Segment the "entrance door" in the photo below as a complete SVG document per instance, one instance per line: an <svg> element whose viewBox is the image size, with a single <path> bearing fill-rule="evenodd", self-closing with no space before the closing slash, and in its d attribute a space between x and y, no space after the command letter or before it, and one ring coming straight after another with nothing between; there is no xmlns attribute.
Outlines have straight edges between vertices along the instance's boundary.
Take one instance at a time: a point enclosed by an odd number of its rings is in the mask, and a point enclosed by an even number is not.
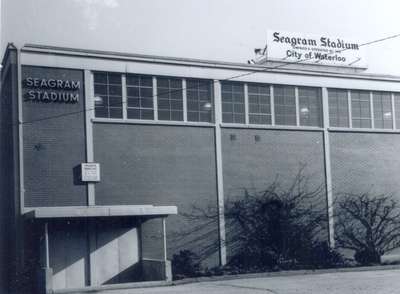
<svg viewBox="0 0 400 294"><path fill-rule="evenodd" d="M82 221L70 221L65 220L61 221L54 221L49 224L49 256L50 266L53 270L53 289L76 288L81 288L88 285L88 250L87 241L86 222Z"/></svg>
<svg viewBox="0 0 400 294"><path fill-rule="evenodd" d="M131 220L109 219L94 222L90 240L91 248L90 264L91 272L91 285L98 285L122 283L138 281L141 279L140 258L140 250L137 226Z"/></svg>

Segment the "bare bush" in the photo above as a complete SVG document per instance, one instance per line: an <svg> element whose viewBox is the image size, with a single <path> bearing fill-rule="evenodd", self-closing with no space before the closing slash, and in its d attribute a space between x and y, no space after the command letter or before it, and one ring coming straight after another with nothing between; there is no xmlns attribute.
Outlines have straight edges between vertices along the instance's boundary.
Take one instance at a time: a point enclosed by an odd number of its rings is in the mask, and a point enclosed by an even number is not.
<svg viewBox="0 0 400 294"><path fill-rule="evenodd" d="M280 185L278 177L266 188L259 192L243 189L243 195L225 200L225 224L227 237L226 244L230 258L228 266L246 271L265 270L276 268L317 267L328 267L341 263L341 256L332 250L328 246L327 209L324 185L320 185L310 189L309 177L304 174L305 166L299 169L291 184L286 187ZM218 224L218 207L210 206L206 208L193 207L190 213L184 214L188 219L205 226L193 226L193 230L182 235L186 237L195 235L200 232L203 236L207 234L207 228ZM219 241L217 240L201 251L202 254L211 254L217 252L219 247Z"/></svg>
<svg viewBox="0 0 400 294"><path fill-rule="evenodd" d="M355 251L355 258L357 262L366 265L380 262L380 257L386 252L400 246L400 211L398 202L391 195L370 195L368 192L363 194L348 194L342 195L336 203L335 208L335 237L337 246L341 248L350 249Z"/></svg>

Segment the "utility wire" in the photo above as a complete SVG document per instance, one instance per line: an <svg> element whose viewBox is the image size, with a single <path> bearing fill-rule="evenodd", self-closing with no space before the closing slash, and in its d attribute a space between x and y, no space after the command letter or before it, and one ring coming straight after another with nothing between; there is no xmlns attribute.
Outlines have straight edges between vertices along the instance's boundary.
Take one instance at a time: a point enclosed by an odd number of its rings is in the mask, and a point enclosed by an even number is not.
<svg viewBox="0 0 400 294"><path fill-rule="evenodd" d="M248 72L228 77L228 78L216 80L212 84L219 82L227 81L259 73L269 72L270 71L299 63L310 60L310 58L303 58L305 59L300 59L294 62L288 63L283 63L272 67L256 69ZM20 125L30 124L47 120L55 119L71 115L87 112L95 110L96 106L88 109L64 113L58 115L46 117L29 121L19 122ZM359 47L366 46L373 44L400 37L400 33L394 35L364 43L359 45ZM186 87L184 88L180 88L176 90L169 91L160 93L152 96L153 100L161 95L173 93L178 92L185 90L196 89L195 87ZM328 55L343 51L350 50L350 48L346 48L341 50L336 50L331 53L325 53ZM123 105L128 101L122 101L121 103L109 104L108 107L112 106ZM208 86L208 82L204 84ZM11 126L18 124L10 124ZM85 99L89 99L86 96ZM282 59L283 61L286 57Z"/></svg>

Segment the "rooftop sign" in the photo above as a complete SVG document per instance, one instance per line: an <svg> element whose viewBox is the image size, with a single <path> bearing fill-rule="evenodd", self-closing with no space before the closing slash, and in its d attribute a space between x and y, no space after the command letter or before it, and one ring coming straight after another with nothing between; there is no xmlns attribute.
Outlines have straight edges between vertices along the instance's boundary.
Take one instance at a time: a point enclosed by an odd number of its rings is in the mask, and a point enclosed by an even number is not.
<svg viewBox="0 0 400 294"><path fill-rule="evenodd" d="M366 68L367 66L365 55L365 50L360 43L337 37L322 35L314 35L297 33L293 33L281 31L268 31L267 36L267 59L271 61L279 61L303 64L317 64L335 66L362 68Z"/></svg>

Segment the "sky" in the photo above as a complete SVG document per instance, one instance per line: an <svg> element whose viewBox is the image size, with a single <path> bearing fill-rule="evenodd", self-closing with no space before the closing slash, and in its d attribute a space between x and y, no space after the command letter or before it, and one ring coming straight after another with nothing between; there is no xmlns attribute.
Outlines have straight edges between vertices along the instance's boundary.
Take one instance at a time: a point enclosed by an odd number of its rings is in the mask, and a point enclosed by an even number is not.
<svg viewBox="0 0 400 294"><path fill-rule="evenodd" d="M2 0L1 10L1 37L2 53L6 43L12 42L19 47L26 43L144 54L238 62L246 63L250 59L254 58L254 48L264 48L266 41L267 30L278 30L308 34L324 34L352 39L360 43L365 43L400 33L400 1L396 0L296 0L128 0ZM367 46L366 50L368 66L367 72L400 75L400 37Z"/></svg>

